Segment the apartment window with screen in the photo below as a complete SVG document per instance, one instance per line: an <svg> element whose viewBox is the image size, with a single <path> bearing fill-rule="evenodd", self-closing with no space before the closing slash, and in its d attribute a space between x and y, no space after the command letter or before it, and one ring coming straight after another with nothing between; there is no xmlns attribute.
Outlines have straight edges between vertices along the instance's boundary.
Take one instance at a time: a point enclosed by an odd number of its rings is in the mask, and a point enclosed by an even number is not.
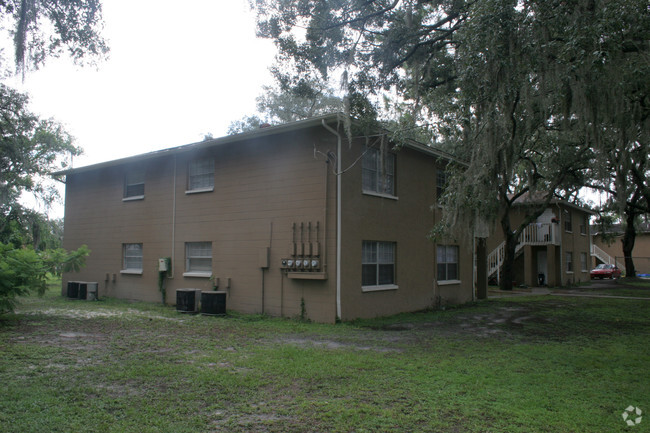
<svg viewBox="0 0 650 433"><path fill-rule="evenodd" d="M123 245L123 268L121 273L132 273L141 274L143 269L143 244L139 243L128 243Z"/></svg>
<svg viewBox="0 0 650 433"><path fill-rule="evenodd" d="M572 232L572 216L571 212L567 211L564 212L564 217L565 231L570 232Z"/></svg>
<svg viewBox="0 0 650 433"><path fill-rule="evenodd" d="M437 254L436 261L437 259L437 281L455 281L459 280L459 268L458 264L459 260L459 247L455 245L438 245L436 250Z"/></svg>
<svg viewBox="0 0 650 433"><path fill-rule="evenodd" d="M572 272L574 271L573 260L573 256L572 252L566 252L566 262L567 272Z"/></svg>
<svg viewBox="0 0 650 433"><path fill-rule="evenodd" d="M210 277L212 273L212 242L188 242L186 245L186 263L184 276Z"/></svg>
<svg viewBox="0 0 650 433"><path fill-rule="evenodd" d="M375 148L366 148L362 161L362 186L363 192L394 196L395 194L395 155L389 152L383 152L379 149Z"/></svg>
<svg viewBox="0 0 650 433"><path fill-rule="evenodd" d="M127 173L125 177L123 198L126 200L133 200L140 199L144 198L144 192L145 186L144 177L144 171L138 170L134 170Z"/></svg>
<svg viewBox="0 0 650 433"><path fill-rule="evenodd" d="M587 253L583 252L580 253L581 265L581 270L585 272L588 271Z"/></svg>
<svg viewBox="0 0 650 433"><path fill-rule="evenodd" d="M212 191L214 187L214 161L210 158L194 161L189 163L188 172L188 192L203 192Z"/></svg>
<svg viewBox="0 0 650 433"><path fill-rule="evenodd" d="M436 201L439 202L444 194L447 185L448 179L448 173L443 170L438 170L436 177Z"/></svg>
<svg viewBox="0 0 650 433"><path fill-rule="evenodd" d="M372 287L390 286L391 288L395 288L395 243L391 242L363 241L362 248L362 286L367 288Z"/></svg>
<svg viewBox="0 0 650 433"><path fill-rule="evenodd" d="M588 216L583 216L581 220L580 227L580 232L582 235L586 235L587 233Z"/></svg>

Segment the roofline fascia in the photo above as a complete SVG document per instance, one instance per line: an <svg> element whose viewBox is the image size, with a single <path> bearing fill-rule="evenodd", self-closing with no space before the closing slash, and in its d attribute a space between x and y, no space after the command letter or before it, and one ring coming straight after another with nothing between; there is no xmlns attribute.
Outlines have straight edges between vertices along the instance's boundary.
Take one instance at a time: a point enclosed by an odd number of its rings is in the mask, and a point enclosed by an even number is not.
<svg viewBox="0 0 650 433"><path fill-rule="evenodd" d="M346 115L339 112L324 115L280 125L271 126L245 132L164 149L84 166L77 168L72 168L51 173L52 177L81 173L94 170L126 164L132 164L160 157L176 155L183 153L245 140L261 138L272 135L286 133L305 128L321 126L323 122L330 123L341 123ZM442 159L462 165L467 166L468 164L443 151L412 140L406 140L404 146L436 158ZM391 131L385 130L388 134Z"/></svg>

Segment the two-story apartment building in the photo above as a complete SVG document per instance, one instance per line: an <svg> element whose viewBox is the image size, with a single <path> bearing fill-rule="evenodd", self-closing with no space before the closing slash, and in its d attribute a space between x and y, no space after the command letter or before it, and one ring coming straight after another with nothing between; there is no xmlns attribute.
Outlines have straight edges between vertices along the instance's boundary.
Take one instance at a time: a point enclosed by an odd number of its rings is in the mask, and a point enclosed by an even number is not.
<svg viewBox="0 0 650 433"><path fill-rule="evenodd" d="M228 310L292 317L302 314L315 321L329 322L418 310L441 304L466 302L474 297L473 249L471 240L433 243L426 236L441 215L435 205L438 181L452 157L437 150L412 141L394 150L383 131L349 137L343 126L342 115L334 114L64 171L66 186L64 248L73 249L85 243L92 251L82 272L64 275L63 286L70 280L98 281L100 295L159 302L158 259L169 257L172 263L164 282L168 303L175 303L175 289L190 288L227 291Z"/></svg>
<svg viewBox="0 0 650 433"><path fill-rule="evenodd" d="M591 241L589 219L594 211L560 200L552 200L544 211L536 220L525 228L519 239L514 267L515 271L514 279L516 284L533 287L542 286L557 287L590 280L591 260ZM488 262L488 277L493 284L498 282L503 261L505 241L501 229L497 228L496 232L487 240ZM512 227L517 227L539 203L526 198L516 202L511 214Z"/></svg>

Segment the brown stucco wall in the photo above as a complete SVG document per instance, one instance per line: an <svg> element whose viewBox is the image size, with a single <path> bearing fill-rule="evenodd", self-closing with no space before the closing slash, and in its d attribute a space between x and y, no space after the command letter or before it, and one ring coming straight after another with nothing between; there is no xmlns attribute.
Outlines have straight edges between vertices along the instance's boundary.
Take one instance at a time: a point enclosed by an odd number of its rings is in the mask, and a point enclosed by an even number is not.
<svg viewBox="0 0 650 433"><path fill-rule="evenodd" d="M146 171L144 200L122 202L125 167L121 165L67 175L64 247L73 248L86 243L92 251L86 268L79 273L64 275L64 288L68 280L99 281L101 295L149 301L161 300L157 285L157 258L172 256L173 277L166 280L168 303L175 304L175 288L212 289L215 280L208 278L183 277L185 266L185 242L212 241L212 275L219 278L220 290L228 290L227 304L229 309L250 313L265 313L273 315L298 316L304 299L306 317L321 322L333 322L335 318L335 249L331 246L335 238L333 191L334 176L328 173L328 164L313 157L313 147L304 144L323 139L313 130L251 140L151 159L140 163ZM320 223L320 240L327 254L327 279L318 281L290 279L281 269L281 259L289 255L293 236L292 225ZM196 158L215 158L214 192L186 194L188 161ZM143 243L143 275L122 275L122 243ZM260 268L259 255L266 247L270 248L270 267L264 271ZM264 278L264 307L262 299L262 278ZM231 283L229 288L225 288L228 277Z"/></svg>
<svg viewBox="0 0 650 433"><path fill-rule="evenodd" d="M591 265L589 225L588 220L590 213L585 210L559 202L550 204L548 209L557 220L557 228L560 238L560 245L526 245L515 261L515 271L514 278L517 285L538 286L538 275L540 271L538 263L541 254L545 254L547 264L546 269L545 282L549 287L566 285L590 280L589 272ZM528 207L519 205L514 207L511 213L511 226L515 227L527 217ZM504 239L501 228L497 225L488 240L488 253L498 246ZM567 270L567 252L572 252L573 258L573 271ZM572 222L572 231L565 230L565 221L570 214ZM586 254L586 268L582 269L581 254ZM581 234L581 227L586 221L585 232Z"/></svg>
<svg viewBox="0 0 650 433"><path fill-rule="evenodd" d="M463 243L455 241L449 243L460 244L459 270L461 277L461 283L441 286L436 284L435 244L426 237L439 217L439 210L435 205L437 168L444 168L445 162L406 147L396 151L395 198L388 198L362 193L361 164L352 165L364 151L363 143L356 142L350 147L344 146L343 167L351 167L342 177L342 218L343 222L342 233L342 318L346 320L357 317L370 317L394 314L399 312L419 310L441 304L466 302L472 299L472 248L471 237ZM361 270L362 244L364 240L396 242L396 289L363 292Z"/></svg>
<svg viewBox="0 0 650 433"><path fill-rule="evenodd" d="M396 199L362 194L360 157L363 151L363 141L347 144L342 126L339 131L343 140L341 163L345 173L336 173L337 136L319 124L284 132L185 147L73 171L67 175L64 247L71 249L86 243L92 251L85 268L79 273L64 275L63 288L70 280L97 281L100 286L100 295L156 302L162 299L157 286L157 258L172 257L172 276L165 281L168 304L174 304L176 289L185 288L212 289L218 277L219 290L227 290L227 309L248 313L265 313L275 316L296 317L304 313L306 318L320 322L335 322L340 304L342 320L386 315L444 304L465 302L472 299L473 287L472 237L444 242L459 245L459 265L460 281L444 285L436 284L436 245L426 238L441 212L435 204L437 169L445 167L446 161L406 147L396 152ZM364 292L361 286L362 244L363 240L396 242L396 290ZM296 278L307 275L282 270L282 259L291 257L294 239L300 245L300 228L318 224L322 271L319 279ZM185 242L212 241L212 278L183 276L185 269ZM215 160L214 190L207 192L186 194L188 162L198 158ZM133 167L145 171L145 196L143 200L122 201L125 175ZM122 273L122 245L126 243L143 243L143 272L135 275ZM341 181L342 190L341 301L337 303L336 255L337 179ZM269 267L262 270L259 257L267 248L270 254Z"/></svg>
<svg viewBox="0 0 650 433"><path fill-rule="evenodd" d="M646 274L650 274L650 232L641 232L636 235L634 248L632 253L634 260L635 268L637 273ZM593 235L593 243L612 257L616 259L619 264L624 265L622 246L622 235L617 235L612 238L604 239L599 235ZM592 265L595 266L597 261L594 256Z"/></svg>

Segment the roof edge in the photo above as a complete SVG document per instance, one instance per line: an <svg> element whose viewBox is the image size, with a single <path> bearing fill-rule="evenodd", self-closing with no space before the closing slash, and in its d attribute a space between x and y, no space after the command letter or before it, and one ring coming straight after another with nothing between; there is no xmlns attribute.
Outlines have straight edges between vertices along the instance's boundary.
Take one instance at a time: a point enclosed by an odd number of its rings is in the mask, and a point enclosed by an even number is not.
<svg viewBox="0 0 650 433"><path fill-rule="evenodd" d="M342 123L347 116L343 113L337 112L279 125L263 127L258 129L192 143L125 157L75 168L71 168L50 173L54 177L84 172L129 163L135 163L163 156L174 155L182 153L244 140L260 138L266 136L290 132L301 129L318 126L324 123ZM412 140L407 140L403 145L409 148L434 157L463 165L468 165L447 152ZM389 129L384 132L390 133Z"/></svg>

